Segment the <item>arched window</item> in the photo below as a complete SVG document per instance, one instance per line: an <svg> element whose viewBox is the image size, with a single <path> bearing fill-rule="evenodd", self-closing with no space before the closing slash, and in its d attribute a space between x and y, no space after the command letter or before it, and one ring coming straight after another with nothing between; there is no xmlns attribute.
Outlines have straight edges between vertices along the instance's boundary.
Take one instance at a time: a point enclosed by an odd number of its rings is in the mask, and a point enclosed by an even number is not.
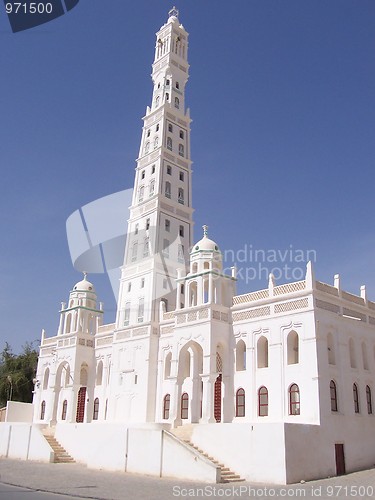
<svg viewBox="0 0 375 500"><path fill-rule="evenodd" d="M266 337L262 336L258 339L257 346L257 367L260 368L268 367L268 341Z"/></svg>
<svg viewBox="0 0 375 500"><path fill-rule="evenodd" d="M138 323L140 323L144 321L144 298L140 298L139 300L138 311Z"/></svg>
<svg viewBox="0 0 375 500"><path fill-rule="evenodd" d="M66 420L67 412L67 400L64 400L63 403L62 407L62 411L61 420L65 421Z"/></svg>
<svg viewBox="0 0 375 500"><path fill-rule="evenodd" d="M236 417L244 417L245 415L245 392L243 388L241 388L237 390L236 395Z"/></svg>
<svg viewBox="0 0 375 500"><path fill-rule="evenodd" d="M361 344L362 350L362 356L363 368L366 370L370 369L369 368L368 366L367 351L365 342L362 342L362 346Z"/></svg>
<svg viewBox="0 0 375 500"><path fill-rule="evenodd" d="M171 368L171 364L172 354L170 351L166 356L165 360L164 375L164 379L167 379L169 376L170 378Z"/></svg>
<svg viewBox="0 0 375 500"><path fill-rule="evenodd" d="M192 266L192 273L195 274L198 272L198 263L193 263Z"/></svg>
<svg viewBox="0 0 375 500"><path fill-rule="evenodd" d="M159 144L159 139L157 135L154 139L154 149L158 148Z"/></svg>
<svg viewBox="0 0 375 500"><path fill-rule="evenodd" d="M328 359L328 363L332 365L335 365L335 357L334 342L332 333L328 333L327 338Z"/></svg>
<svg viewBox="0 0 375 500"><path fill-rule="evenodd" d="M242 339L237 342L236 349L236 370L238 371L242 371L246 369L246 345L245 343Z"/></svg>
<svg viewBox="0 0 375 500"><path fill-rule="evenodd" d="M148 257L149 255L149 237L145 237L144 240L143 253L143 257Z"/></svg>
<svg viewBox="0 0 375 500"><path fill-rule="evenodd" d="M354 342L352 338L350 338L349 341L349 348L350 364L351 368L355 368L357 367L356 363L356 359Z"/></svg>
<svg viewBox="0 0 375 500"><path fill-rule="evenodd" d="M360 413L359 400L359 396L358 387L356 383L354 383L353 386L353 396L354 410L356 414Z"/></svg>
<svg viewBox="0 0 375 500"><path fill-rule="evenodd" d="M268 416L268 391L266 387L263 386L259 388L258 393L258 416L262 417L264 416Z"/></svg>
<svg viewBox="0 0 375 500"><path fill-rule="evenodd" d="M46 402L43 400L41 404L41 408L40 417L41 420L44 420L45 416Z"/></svg>
<svg viewBox="0 0 375 500"><path fill-rule="evenodd" d="M168 180L165 184L165 197L170 199L171 197L171 184Z"/></svg>
<svg viewBox="0 0 375 500"><path fill-rule="evenodd" d="M150 142L148 141L145 145L145 154L148 154L150 149Z"/></svg>
<svg viewBox="0 0 375 500"><path fill-rule="evenodd" d="M300 395L299 388L297 384L292 384L289 389L289 414L292 415L300 415Z"/></svg>
<svg viewBox="0 0 375 500"><path fill-rule="evenodd" d="M181 397L181 419L188 419L189 400L189 397L187 393L183 393Z"/></svg>
<svg viewBox="0 0 375 500"><path fill-rule="evenodd" d="M288 334L287 341L287 363L288 365L293 364L297 364L299 361L299 338L298 334L294 331L292 331Z"/></svg>
<svg viewBox="0 0 375 500"><path fill-rule="evenodd" d="M144 186L141 186L139 189L139 202L143 201L144 195Z"/></svg>
<svg viewBox="0 0 375 500"><path fill-rule="evenodd" d="M99 398L95 398L94 402L93 415L93 420L98 420L99 412Z"/></svg>
<svg viewBox="0 0 375 500"><path fill-rule="evenodd" d="M184 157L184 146L183 144L179 144L179 155L183 157Z"/></svg>
<svg viewBox="0 0 375 500"><path fill-rule="evenodd" d="M373 413L372 406L372 398L371 389L367 384L366 389L366 394L367 408L368 414L372 414Z"/></svg>
<svg viewBox="0 0 375 500"><path fill-rule="evenodd" d="M103 371L103 362L100 360L97 367L96 385L98 386L102 385Z"/></svg>
<svg viewBox="0 0 375 500"><path fill-rule="evenodd" d="M133 262L137 260L138 246L138 242L134 242L132 248L132 252L131 261Z"/></svg>
<svg viewBox="0 0 375 500"><path fill-rule="evenodd" d="M158 107L160 104L160 96L157 96L155 100L155 107Z"/></svg>
<svg viewBox="0 0 375 500"><path fill-rule="evenodd" d="M165 97L166 95L166 101L169 101L169 93L166 93Z"/></svg>
<svg viewBox="0 0 375 500"><path fill-rule="evenodd" d="M50 372L49 368L46 368L44 375L43 384L43 390L44 390L48 389L49 377Z"/></svg>
<svg viewBox="0 0 375 500"><path fill-rule="evenodd" d="M129 325L130 317L130 306L131 306L130 302L126 302L125 304L124 319L124 326L128 326Z"/></svg>
<svg viewBox="0 0 375 500"><path fill-rule="evenodd" d="M184 192L183 188L179 188L178 191L178 203L183 204L184 204Z"/></svg>
<svg viewBox="0 0 375 500"><path fill-rule="evenodd" d="M153 180L150 182L150 186L149 195L150 197L154 195L155 189L155 180Z"/></svg>
<svg viewBox="0 0 375 500"><path fill-rule="evenodd" d="M180 105L180 102L178 97L175 97L175 104L174 102L175 108L179 109Z"/></svg>
<svg viewBox="0 0 375 500"><path fill-rule="evenodd" d="M339 411L338 410L337 393L336 384L332 379L330 382L330 393L331 407L331 411L335 412Z"/></svg>
<svg viewBox="0 0 375 500"><path fill-rule="evenodd" d="M170 405L170 394L166 394L164 397L163 402L163 418L164 420L168 420L169 419Z"/></svg>

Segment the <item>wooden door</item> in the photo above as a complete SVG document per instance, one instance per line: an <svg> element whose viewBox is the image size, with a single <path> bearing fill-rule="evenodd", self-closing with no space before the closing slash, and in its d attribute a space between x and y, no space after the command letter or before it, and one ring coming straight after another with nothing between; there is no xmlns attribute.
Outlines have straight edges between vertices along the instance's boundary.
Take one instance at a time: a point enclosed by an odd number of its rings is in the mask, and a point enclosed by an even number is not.
<svg viewBox="0 0 375 500"><path fill-rule="evenodd" d="M79 390L78 395L77 405L76 420L77 423L83 423L84 421L85 408L86 392L87 388L82 386Z"/></svg>
<svg viewBox="0 0 375 500"><path fill-rule="evenodd" d="M342 444L335 444L335 449L336 469L336 473L339 477L339 475L344 475L346 472L345 466L344 445Z"/></svg>
<svg viewBox="0 0 375 500"><path fill-rule="evenodd" d="M214 391L214 415L216 422L221 422L221 393L222 377L222 373L221 375L220 373L215 382Z"/></svg>

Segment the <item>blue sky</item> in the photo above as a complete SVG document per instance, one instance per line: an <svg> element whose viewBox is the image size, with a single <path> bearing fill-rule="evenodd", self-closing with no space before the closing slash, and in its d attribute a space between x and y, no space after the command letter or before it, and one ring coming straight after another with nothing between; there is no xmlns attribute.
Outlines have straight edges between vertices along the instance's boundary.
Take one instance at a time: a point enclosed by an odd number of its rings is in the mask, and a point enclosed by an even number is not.
<svg viewBox="0 0 375 500"><path fill-rule="evenodd" d="M186 93L192 117L193 202L195 209L195 239L200 239L202 223L209 224L209 235L224 249L236 251L244 248L286 250L291 248L316 251L315 271L317 278L330 283L334 274L340 272L344 289L357 293L361 284L366 284L370 299L375 300L374 214L375 46L374 0L244 0L205 2L181 0L177 5L182 23L190 34L189 57L191 75ZM51 337L56 333L59 307L80 275L72 268L64 225L70 213L95 199L132 186L142 127L141 119L151 98L152 86L150 77L156 32L165 21L172 4L166 1L82 0L70 13L48 24L13 35L2 9L0 13L0 106L1 223L0 298L2 323L0 349L7 340L17 352L25 341L37 340L43 327ZM99 297L105 302L107 323L113 320L115 305L106 276L92 275ZM266 287L267 281L263 279L237 285L240 292Z"/></svg>

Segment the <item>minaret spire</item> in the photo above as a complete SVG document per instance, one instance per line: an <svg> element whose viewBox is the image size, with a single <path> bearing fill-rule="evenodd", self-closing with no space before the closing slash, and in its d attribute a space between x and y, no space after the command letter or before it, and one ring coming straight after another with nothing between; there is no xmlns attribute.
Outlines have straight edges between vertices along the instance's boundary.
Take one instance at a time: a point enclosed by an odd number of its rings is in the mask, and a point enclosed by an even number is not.
<svg viewBox="0 0 375 500"><path fill-rule="evenodd" d="M169 19L170 17L174 17L178 18L179 14L178 8L177 10L175 6L173 6L171 10L168 13Z"/></svg>

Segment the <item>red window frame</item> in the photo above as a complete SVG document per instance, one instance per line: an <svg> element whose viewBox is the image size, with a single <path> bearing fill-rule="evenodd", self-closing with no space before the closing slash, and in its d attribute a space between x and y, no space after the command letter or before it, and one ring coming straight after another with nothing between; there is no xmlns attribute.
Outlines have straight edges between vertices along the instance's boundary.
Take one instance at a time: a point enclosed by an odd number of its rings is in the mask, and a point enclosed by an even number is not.
<svg viewBox="0 0 375 500"><path fill-rule="evenodd" d="M299 386L294 383L290 386L289 391L289 414L292 415L300 415L300 395Z"/></svg>
<svg viewBox="0 0 375 500"><path fill-rule="evenodd" d="M181 399L181 419L188 419L189 401L189 397L187 393L186 392L182 394Z"/></svg>
<svg viewBox="0 0 375 500"><path fill-rule="evenodd" d="M358 387L356 383L354 383L353 386L353 396L354 410L356 414L358 414L360 413L359 402L359 398Z"/></svg>
<svg viewBox="0 0 375 500"><path fill-rule="evenodd" d="M170 394L166 394L164 397L163 402L163 418L164 420L168 420L169 419L170 405Z"/></svg>
<svg viewBox="0 0 375 500"><path fill-rule="evenodd" d="M368 384L366 387L366 394L367 406L368 414L372 414L373 413L372 404L372 396L371 389Z"/></svg>
<svg viewBox="0 0 375 500"><path fill-rule="evenodd" d="M45 416L46 402L43 400L41 404L41 408L40 419L43 420L44 420Z"/></svg>
<svg viewBox="0 0 375 500"><path fill-rule="evenodd" d="M243 388L239 388L236 393L236 417L244 417L245 415L245 391Z"/></svg>
<svg viewBox="0 0 375 500"><path fill-rule="evenodd" d="M268 416L268 389L264 386L263 386L259 388L258 393L258 416L262 417L267 416Z"/></svg>
<svg viewBox="0 0 375 500"><path fill-rule="evenodd" d="M330 382L330 391L331 407L331 411L336 412L338 411L337 395L337 391L336 384L332 379Z"/></svg>
<svg viewBox="0 0 375 500"><path fill-rule="evenodd" d="M94 402L93 415L93 420L98 420L99 414L99 407L100 405L99 398L95 398Z"/></svg>
<svg viewBox="0 0 375 500"><path fill-rule="evenodd" d="M66 420L67 412L67 400L64 400L63 403L62 407L62 411L61 420Z"/></svg>

